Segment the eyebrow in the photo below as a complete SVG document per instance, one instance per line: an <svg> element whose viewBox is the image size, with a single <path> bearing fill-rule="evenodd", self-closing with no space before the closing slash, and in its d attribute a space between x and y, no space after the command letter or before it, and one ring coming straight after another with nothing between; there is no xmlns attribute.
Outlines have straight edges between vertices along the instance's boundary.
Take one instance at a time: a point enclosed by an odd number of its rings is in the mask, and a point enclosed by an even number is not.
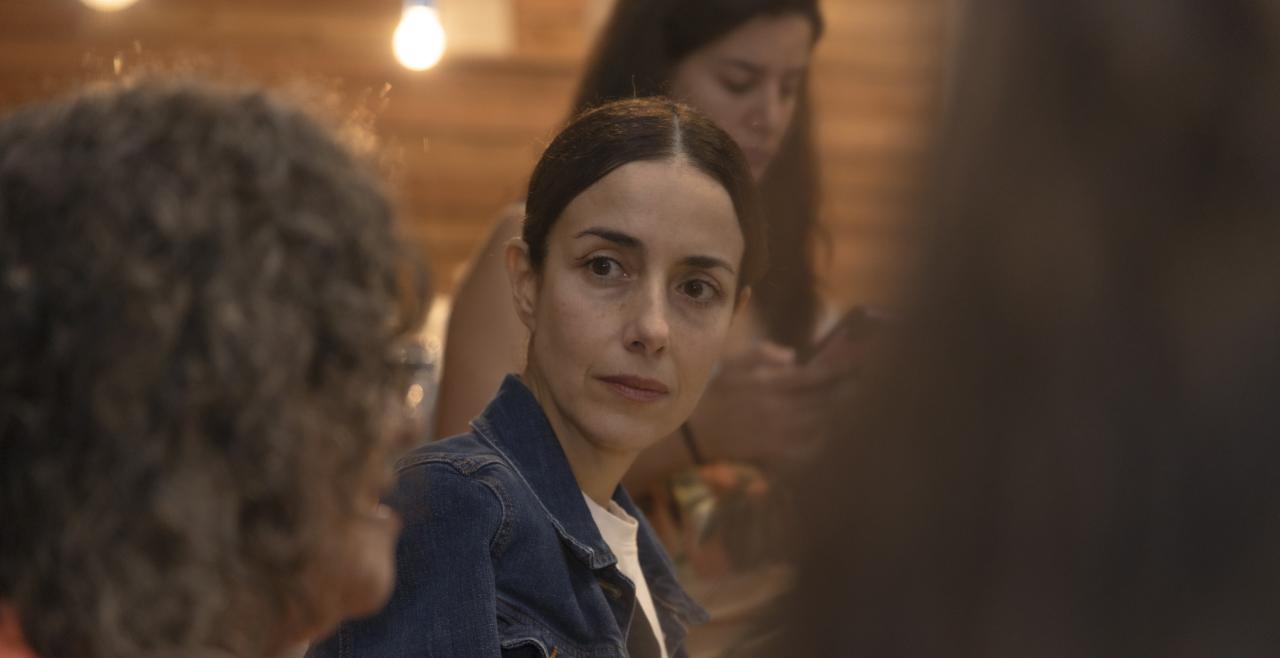
<svg viewBox="0 0 1280 658"><path fill-rule="evenodd" d="M721 268L733 275L737 274L736 270L728 263L721 259L709 256L702 255L688 256L680 262L687 266L702 269L706 269Z"/></svg>
<svg viewBox="0 0 1280 658"><path fill-rule="evenodd" d="M589 236L594 236L627 248L639 249L643 248L641 241L637 238L626 233L614 230L599 228L588 228L575 235L574 238L578 239Z"/></svg>
<svg viewBox="0 0 1280 658"><path fill-rule="evenodd" d="M758 75L764 73L764 68L757 65L749 61L735 58L724 58L720 60L720 64L736 68L742 69L750 73Z"/></svg>
<svg viewBox="0 0 1280 658"><path fill-rule="evenodd" d="M746 60L730 57L719 60L720 65L741 69L753 75L763 75L767 72L766 68ZM785 70L783 74L789 76L797 76L802 75L808 67L807 66L795 67Z"/></svg>
<svg viewBox="0 0 1280 658"><path fill-rule="evenodd" d="M639 239L629 234L616 230L592 227L575 234L575 239L592 236L603 239L625 248L644 250L644 245ZM703 269L721 268L733 275L737 275L736 269L723 259L705 255L692 255L681 260L681 264L691 267Z"/></svg>

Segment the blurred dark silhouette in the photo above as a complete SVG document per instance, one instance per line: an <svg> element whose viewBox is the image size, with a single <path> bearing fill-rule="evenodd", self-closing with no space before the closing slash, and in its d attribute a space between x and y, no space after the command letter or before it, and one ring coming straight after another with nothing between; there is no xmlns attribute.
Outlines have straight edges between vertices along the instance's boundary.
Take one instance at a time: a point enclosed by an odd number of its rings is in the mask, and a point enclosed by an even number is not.
<svg viewBox="0 0 1280 658"><path fill-rule="evenodd" d="M930 245L901 336L871 365L862 397L850 410L845 436L807 477L802 522L805 560L788 633L775 646L791 656L1275 656L1280 650L1280 387L1280 4L1247 0L1088 0L1041 3L976 0L968 4L957 74L926 208Z"/></svg>

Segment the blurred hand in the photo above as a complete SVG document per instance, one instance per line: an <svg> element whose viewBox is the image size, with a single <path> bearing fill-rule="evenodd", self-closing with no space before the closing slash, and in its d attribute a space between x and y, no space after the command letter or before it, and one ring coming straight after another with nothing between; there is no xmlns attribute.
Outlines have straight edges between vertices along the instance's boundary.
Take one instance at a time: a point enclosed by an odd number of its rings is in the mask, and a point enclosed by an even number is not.
<svg viewBox="0 0 1280 658"><path fill-rule="evenodd" d="M765 341L725 360L711 382L691 421L697 442L709 461L750 461L767 469L785 469L809 461L832 436L856 386L860 346L837 336L806 364L797 364L793 350Z"/></svg>

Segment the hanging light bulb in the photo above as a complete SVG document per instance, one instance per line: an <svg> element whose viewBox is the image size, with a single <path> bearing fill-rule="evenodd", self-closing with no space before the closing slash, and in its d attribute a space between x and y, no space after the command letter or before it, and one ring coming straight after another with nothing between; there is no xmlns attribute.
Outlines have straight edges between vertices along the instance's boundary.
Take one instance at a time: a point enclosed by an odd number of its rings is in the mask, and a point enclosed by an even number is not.
<svg viewBox="0 0 1280 658"><path fill-rule="evenodd" d="M136 3L138 0L81 0L83 4L91 8L99 11L112 12L124 9Z"/></svg>
<svg viewBox="0 0 1280 658"><path fill-rule="evenodd" d="M446 36L437 9L425 0L408 0L405 4L401 20L393 34L393 50L399 62L408 69L418 71L432 68L442 59L446 45Z"/></svg>

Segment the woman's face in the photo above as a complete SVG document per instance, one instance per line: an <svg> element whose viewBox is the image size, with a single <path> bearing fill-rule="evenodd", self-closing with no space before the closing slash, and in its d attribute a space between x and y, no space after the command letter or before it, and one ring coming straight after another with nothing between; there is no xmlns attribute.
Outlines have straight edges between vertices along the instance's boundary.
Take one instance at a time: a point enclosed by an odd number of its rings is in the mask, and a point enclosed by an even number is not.
<svg viewBox="0 0 1280 658"><path fill-rule="evenodd" d="M568 205L548 235L546 256L541 273L532 270L524 243L517 239L507 251L517 311L532 333L526 377L559 432L570 432L608 452L635 453L674 431L692 413L722 349L741 294L736 285L745 243L730 196L722 186L682 160L632 163L620 167L583 192Z"/></svg>
<svg viewBox="0 0 1280 658"><path fill-rule="evenodd" d="M408 410L396 400L389 400L384 426L372 433L374 443L361 469L354 474L353 499L334 500L332 504L338 507L332 518L331 538L318 547L319 553L311 562L305 593L312 605L312 616L306 621L307 625L285 638L286 642L310 640L327 635L343 620L372 614L384 605L392 593L395 576L395 549L402 525L399 516L380 500L394 483L393 463L410 446Z"/></svg>
<svg viewBox="0 0 1280 658"><path fill-rule="evenodd" d="M756 178L760 179L777 153L792 121L807 72L814 36L812 23L800 13L758 17L689 55L675 69L671 93L708 116L732 136L745 153Z"/></svg>
<svg viewBox="0 0 1280 658"><path fill-rule="evenodd" d="M395 577L394 552L402 525L399 516L380 500L389 489L394 478L392 464L405 443L383 438L378 444L360 476L361 488L345 529L337 541L345 558L342 562L344 571L338 578L338 585L334 590L341 593L340 600L344 618L368 615L380 609L391 595Z"/></svg>

